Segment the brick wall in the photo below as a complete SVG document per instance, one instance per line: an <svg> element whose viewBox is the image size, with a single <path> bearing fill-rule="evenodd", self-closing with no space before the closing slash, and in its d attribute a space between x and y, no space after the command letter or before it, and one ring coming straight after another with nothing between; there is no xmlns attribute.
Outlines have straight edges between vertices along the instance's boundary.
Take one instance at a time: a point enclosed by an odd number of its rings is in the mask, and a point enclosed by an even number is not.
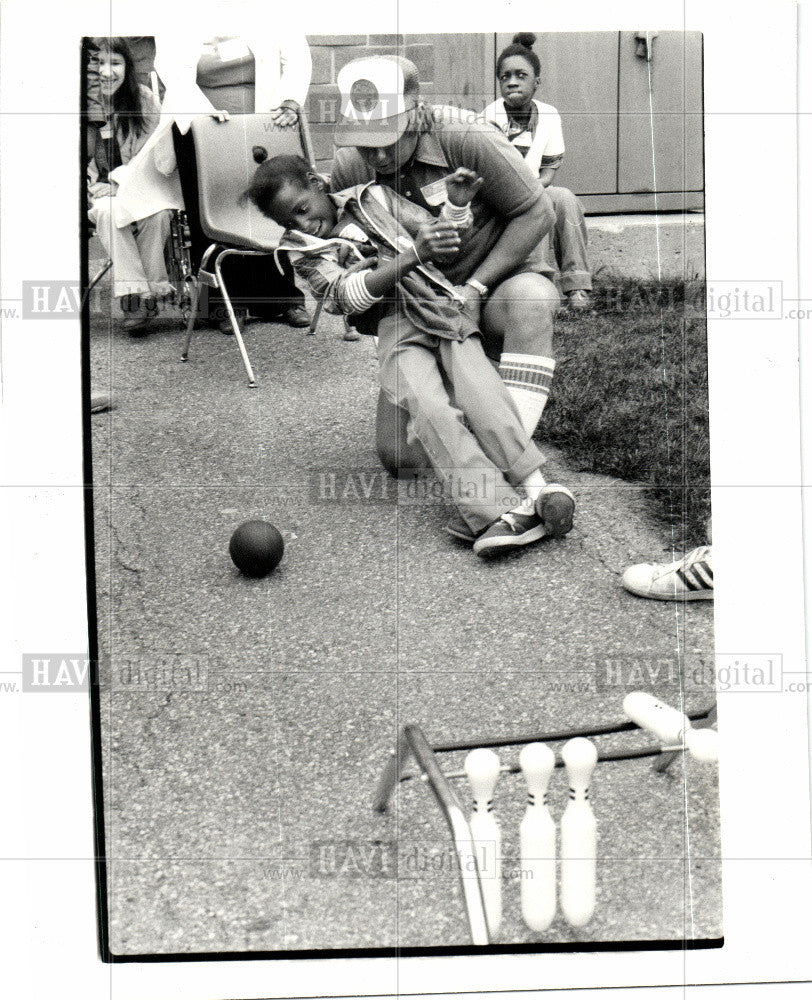
<svg viewBox="0 0 812 1000"><path fill-rule="evenodd" d="M306 106L318 168L327 170L334 154L332 135L339 108L339 94L335 83L337 74L345 64L354 59L373 55L398 54L408 58L418 67L422 94L431 97L435 80L435 42L424 35L307 35L311 51L313 70Z"/></svg>

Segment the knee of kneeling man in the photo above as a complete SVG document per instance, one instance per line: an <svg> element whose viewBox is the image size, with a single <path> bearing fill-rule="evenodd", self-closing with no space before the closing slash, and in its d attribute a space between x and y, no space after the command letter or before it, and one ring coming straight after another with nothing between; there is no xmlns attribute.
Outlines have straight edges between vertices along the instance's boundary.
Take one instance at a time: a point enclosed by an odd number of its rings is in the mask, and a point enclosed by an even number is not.
<svg viewBox="0 0 812 1000"><path fill-rule="evenodd" d="M533 323L538 320L540 314L554 313L560 304L560 294L553 282L541 275L535 274L520 275L515 278L511 288L511 294L504 299L510 323L522 324L526 322Z"/></svg>

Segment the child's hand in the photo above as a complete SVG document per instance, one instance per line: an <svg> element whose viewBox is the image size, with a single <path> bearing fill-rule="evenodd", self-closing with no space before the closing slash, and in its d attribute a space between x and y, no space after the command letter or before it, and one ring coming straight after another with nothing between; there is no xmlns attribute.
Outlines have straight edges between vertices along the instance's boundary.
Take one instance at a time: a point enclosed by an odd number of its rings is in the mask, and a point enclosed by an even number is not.
<svg viewBox="0 0 812 1000"><path fill-rule="evenodd" d="M414 241L414 248L422 263L437 260L449 260L457 253L460 245L460 238L456 229L451 223L440 221L434 221L421 224Z"/></svg>
<svg viewBox="0 0 812 1000"><path fill-rule="evenodd" d="M483 183L483 179L473 171L467 168L461 167L445 179L448 201L453 205L461 207L469 204Z"/></svg>

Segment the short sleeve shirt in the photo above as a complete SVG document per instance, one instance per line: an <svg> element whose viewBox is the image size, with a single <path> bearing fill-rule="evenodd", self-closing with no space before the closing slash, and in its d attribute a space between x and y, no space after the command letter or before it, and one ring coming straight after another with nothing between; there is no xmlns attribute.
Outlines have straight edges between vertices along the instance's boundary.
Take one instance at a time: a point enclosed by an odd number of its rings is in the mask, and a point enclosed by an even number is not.
<svg viewBox="0 0 812 1000"><path fill-rule="evenodd" d="M534 113L531 117L530 129L522 129L511 121L514 131L508 138L525 157L536 136L540 136L540 147L542 151L541 167L558 167L562 161L565 151L562 126L560 115L554 107L536 102L533 107Z"/></svg>
<svg viewBox="0 0 812 1000"><path fill-rule="evenodd" d="M350 147L339 149L334 162L331 183L332 190L337 191L374 179L438 216L446 199L445 178L459 167L466 167L476 172L485 181L472 203L473 225L459 259L440 268L453 283L463 283L492 249L508 222L529 210L544 194L539 181L504 135L490 123L477 121L474 113L455 108L440 106L432 108L432 128L420 136L415 153L410 162L396 175L377 177L360 152Z"/></svg>

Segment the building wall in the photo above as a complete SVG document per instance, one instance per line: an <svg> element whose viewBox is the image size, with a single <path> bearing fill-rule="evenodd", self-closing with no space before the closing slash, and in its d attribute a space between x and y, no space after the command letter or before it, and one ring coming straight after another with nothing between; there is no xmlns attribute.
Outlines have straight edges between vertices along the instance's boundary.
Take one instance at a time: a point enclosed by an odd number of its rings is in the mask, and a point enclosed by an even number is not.
<svg viewBox="0 0 812 1000"><path fill-rule="evenodd" d="M536 49L542 64L539 98L557 107L562 117L567 154L556 180L579 195L588 213L606 213L702 209L703 205L702 36L697 32L659 32L642 44L639 32L547 32L537 29ZM510 34L481 33L451 34L413 34L308 35L314 71L306 105L318 168L328 173L334 152L332 134L340 103L335 78L347 62L368 55L401 54L418 66L422 93L428 100L480 111L497 96L494 72L497 53L512 40ZM133 39L142 73L151 69L153 39Z"/></svg>
<svg viewBox="0 0 812 1000"><path fill-rule="evenodd" d="M543 64L538 98L557 107L562 116L567 153L557 181L577 192L589 213L702 209L703 203L702 39L699 32L660 32L649 40L647 54L636 32L581 32L545 33L537 29L536 50ZM313 78L307 105L319 168L328 172L333 151L332 130L340 104L335 82L338 71L352 59L375 54L401 54L418 65L423 95L435 103L445 103L480 111L497 96L494 72L497 53L511 41L511 34L308 35L313 59Z"/></svg>

